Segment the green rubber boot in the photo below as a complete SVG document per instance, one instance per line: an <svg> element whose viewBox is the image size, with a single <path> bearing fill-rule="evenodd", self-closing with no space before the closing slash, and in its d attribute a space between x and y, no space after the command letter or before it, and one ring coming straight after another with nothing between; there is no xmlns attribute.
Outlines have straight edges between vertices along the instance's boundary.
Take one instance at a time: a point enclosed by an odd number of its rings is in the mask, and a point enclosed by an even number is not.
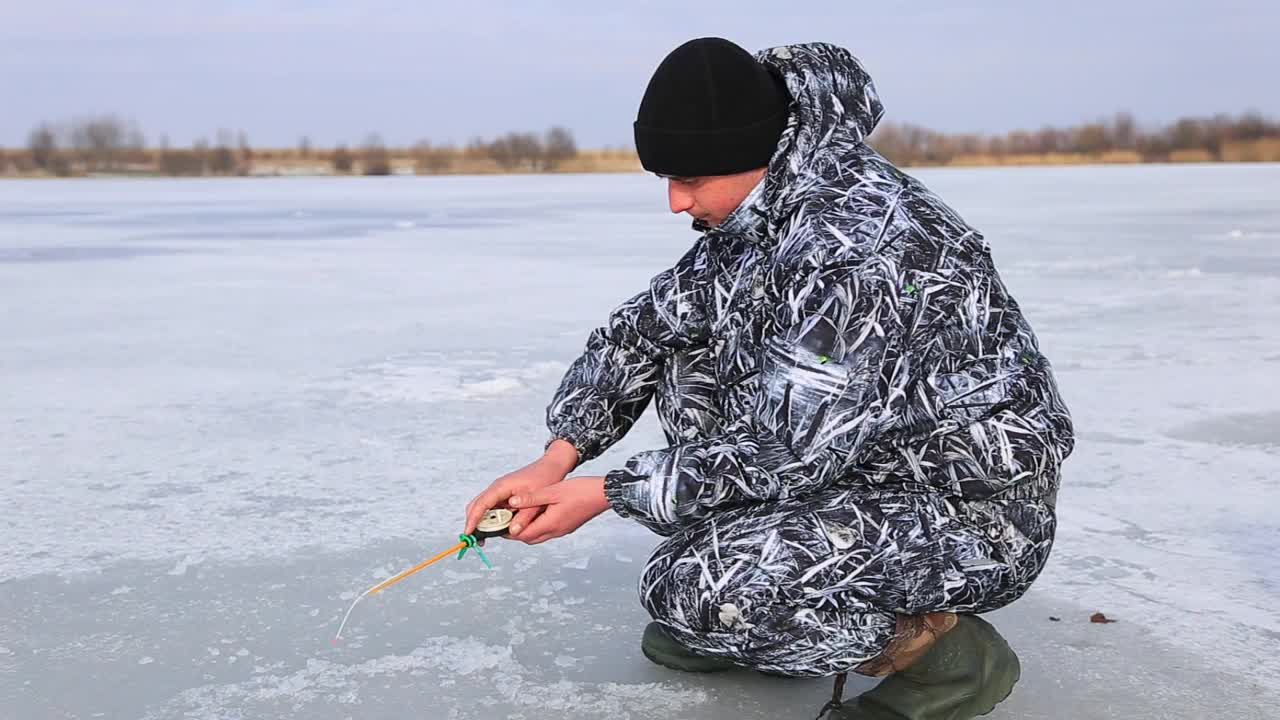
<svg viewBox="0 0 1280 720"><path fill-rule="evenodd" d="M960 615L954 628L940 636L934 645L908 667L885 678L879 685L856 698L853 702L831 710L827 720L968 720L988 713L1009 695L1020 676L1020 664L1015 653L989 623L973 615Z"/></svg>
<svg viewBox="0 0 1280 720"><path fill-rule="evenodd" d="M697 655L679 643L656 622L650 622L644 630L641 646L642 651L647 658L655 663L674 670L698 673L718 672L733 669L735 665L725 660Z"/></svg>

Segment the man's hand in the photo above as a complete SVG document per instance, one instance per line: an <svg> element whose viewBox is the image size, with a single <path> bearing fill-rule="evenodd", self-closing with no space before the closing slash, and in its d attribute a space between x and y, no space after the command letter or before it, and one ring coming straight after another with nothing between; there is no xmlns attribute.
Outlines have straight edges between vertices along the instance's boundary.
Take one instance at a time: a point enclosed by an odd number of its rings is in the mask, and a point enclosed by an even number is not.
<svg viewBox="0 0 1280 720"><path fill-rule="evenodd" d="M542 512L538 518L519 532L512 532L509 537L531 544L536 544L571 533L610 507L604 495L604 476L580 476L511 497L508 502L514 508L521 508L521 512L536 507L542 507Z"/></svg>
<svg viewBox="0 0 1280 720"><path fill-rule="evenodd" d="M509 504L508 499L513 495L519 494L526 495L530 492L560 482L577 465L578 455L573 445L563 440L555 440L542 457L532 463L498 478L468 504L466 510L465 533L472 534L487 510ZM528 507L517 512L510 527L509 534L514 537L543 511L543 507Z"/></svg>

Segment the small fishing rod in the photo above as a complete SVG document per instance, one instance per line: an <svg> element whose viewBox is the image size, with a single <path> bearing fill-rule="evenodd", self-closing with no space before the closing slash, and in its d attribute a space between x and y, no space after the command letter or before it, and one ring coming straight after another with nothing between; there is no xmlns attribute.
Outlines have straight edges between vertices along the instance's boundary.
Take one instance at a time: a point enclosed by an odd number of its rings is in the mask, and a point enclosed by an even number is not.
<svg viewBox="0 0 1280 720"><path fill-rule="evenodd" d="M415 573L457 551L457 558L461 559L469 549L474 549L486 566L492 570L492 564L484 553L479 543L486 538L505 536L514 517L512 510L497 508L488 511L478 523L473 534L459 534L459 543L420 563L398 574L371 587L362 593L355 599L344 617L336 635L331 642L336 644L349 618L357 603L368 595L376 594Z"/></svg>

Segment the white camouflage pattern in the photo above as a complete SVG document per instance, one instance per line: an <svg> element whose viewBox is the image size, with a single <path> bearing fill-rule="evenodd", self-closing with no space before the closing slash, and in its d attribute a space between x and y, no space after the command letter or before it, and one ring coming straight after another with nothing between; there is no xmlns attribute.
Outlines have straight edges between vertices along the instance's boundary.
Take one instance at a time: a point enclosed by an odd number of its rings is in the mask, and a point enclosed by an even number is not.
<svg viewBox="0 0 1280 720"><path fill-rule="evenodd" d="M653 399L670 447L640 454L607 476L604 491L615 511L669 537L654 553L641 578L641 602L678 640L700 653L783 674L821 676L849 671L878 654L891 638L897 613L989 611L1019 598L1043 567L1051 548L1061 464L1073 448L1072 422L1031 328L999 278L983 236L916 180L899 171L864 142L883 112L870 78L848 50L811 43L764 51L756 57L783 77L793 98L789 123L764 179L720 227L694 222L702 235L676 265L612 313L568 371L547 412L552 438L565 438L590 460L621 438Z"/></svg>

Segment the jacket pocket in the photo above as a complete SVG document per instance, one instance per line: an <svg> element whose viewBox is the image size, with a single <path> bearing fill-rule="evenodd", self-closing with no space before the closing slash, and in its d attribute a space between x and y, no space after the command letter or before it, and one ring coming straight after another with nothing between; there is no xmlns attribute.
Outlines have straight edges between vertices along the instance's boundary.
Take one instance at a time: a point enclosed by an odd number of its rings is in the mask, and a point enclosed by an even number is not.
<svg viewBox="0 0 1280 720"><path fill-rule="evenodd" d="M757 419L766 429L770 430L804 462L810 462L827 449L834 438L833 430L846 419L851 405L849 401L850 382L846 368L802 348L786 347L779 341L767 341L763 348L760 365L759 392L756 411Z"/></svg>

